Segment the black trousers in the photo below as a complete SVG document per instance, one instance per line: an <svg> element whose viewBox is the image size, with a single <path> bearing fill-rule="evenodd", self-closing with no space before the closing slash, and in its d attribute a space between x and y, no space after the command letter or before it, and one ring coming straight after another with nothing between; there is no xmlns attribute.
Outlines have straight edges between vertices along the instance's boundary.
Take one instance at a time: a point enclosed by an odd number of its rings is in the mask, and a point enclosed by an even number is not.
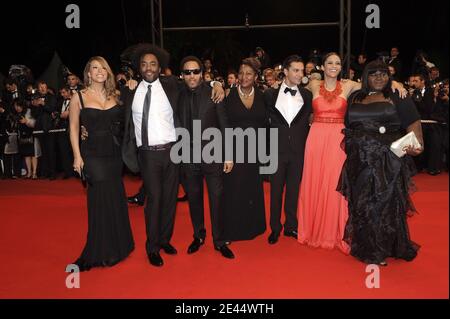
<svg viewBox="0 0 450 319"><path fill-rule="evenodd" d="M145 192L144 185L142 184L138 191L134 196L138 198L137 199L143 202L145 201ZM184 174L180 174L179 178L179 182L183 187L184 190L185 188L185 181Z"/></svg>
<svg viewBox="0 0 450 319"><path fill-rule="evenodd" d="M70 140L68 132L58 132L60 133L56 133L56 143L58 148L58 152L62 170L63 170L64 174L64 175L68 177L73 175L73 170L72 165L73 161L73 157L70 145Z"/></svg>
<svg viewBox="0 0 450 319"><path fill-rule="evenodd" d="M272 232L279 234L283 227L281 223L281 212L284 186L286 186L284 205L285 213L286 219L285 217L284 231L297 231L298 227L297 208L298 204L299 190L302 173L303 162L297 158L291 158L279 156L278 171L271 176L270 209L270 224Z"/></svg>
<svg viewBox="0 0 450 319"><path fill-rule="evenodd" d="M424 152L419 156L415 158L416 165L419 171L423 169L427 169L429 171L437 171L441 169L443 165L444 149L444 145L443 141L444 135L444 126L440 124L432 123L424 123L422 126L423 130L424 142Z"/></svg>
<svg viewBox="0 0 450 319"><path fill-rule="evenodd" d="M173 163L170 159L170 149L157 151L139 150L138 157L147 201L144 209L147 239L146 246L147 254L159 252L161 246L170 242L173 233L177 200L179 171L179 165Z"/></svg>
<svg viewBox="0 0 450 319"><path fill-rule="evenodd" d="M42 155L39 161L39 167L40 175L44 177L51 177L56 175L56 137L55 133L45 133L43 134L39 134L38 137L41 147Z"/></svg>
<svg viewBox="0 0 450 319"><path fill-rule="evenodd" d="M189 209L194 232L194 237L198 238L205 239L206 233L204 219L204 195L203 180L206 179L209 201L213 242L215 246L222 246L225 242L222 237L223 229L223 224L221 218L223 211L223 172L220 168L215 170L205 170L205 165L197 164L184 164L183 167L185 182L185 190L188 196Z"/></svg>
<svg viewBox="0 0 450 319"><path fill-rule="evenodd" d="M4 173L4 177L7 178L11 178L12 176L21 177L21 164L22 158L20 154L4 154L3 157Z"/></svg>

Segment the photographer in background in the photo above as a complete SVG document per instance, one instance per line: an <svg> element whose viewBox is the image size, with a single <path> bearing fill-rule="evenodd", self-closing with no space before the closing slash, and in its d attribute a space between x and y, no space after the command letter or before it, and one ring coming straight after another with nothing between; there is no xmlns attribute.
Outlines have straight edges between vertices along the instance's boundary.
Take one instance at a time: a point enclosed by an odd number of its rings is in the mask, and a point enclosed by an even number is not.
<svg viewBox="0 0 450 319"><path fill-rule="evenodd" d="M54 122L54 115L57 110L56 109L57 102L55 96L50 94L47 85L45 81L39 81L37 84L38 92L32 98L31 102L32 110L32 114L36 119L36 130L43 130L43 134L39 134L38 138L41 146L42 154L39 171L42 178L48 178L53 181L56 177L55 134L48 131L53 128Z"/></svg>
<svg viewBox="0 0 450 319"><path fill-rule="evenodd" d="M391 66L393 66L396 72L397 78L400 79L402 78L402 63L398 56L399 56L400 50L399 52L399 48L394 46L394 47L391 48L390 52L390 56L388 61L388 65Z"/></svg>
<svg viewBox="0 0 450 319"><path fill-rule="evenodd" d="M38 139L33 136L33 130L36 121L32 118L30 109L26 107L25 101L17 99L13 103L17 121L18 143L18 148L20 156L19 158L24 158L27 172L26 177L27 178L37 179L37 173L38 159L41 155L40 145Z"/></svg>
<svg viewBox="0 0 450 319"><path fill-rule="evenodd" d="M311 79L320 80L322 80L323 76L323 72L318 64L315 63L314 60L310 60L312 61L307 62L305 66L305 74L302 79L301 82L301 86L304 87L308 86L309 83Z"/></svg>
<svg viewBox="0 0 450 319"><path fill-rule="evenodd" d="M4 106L8 111L12 111L13 110L13 106L12 104L14 99L22 99L24 95L18 88L18 82L13 79L10 78L5 81L5 85L6 91L4 99Z"/></svg>
<svg viewBox="0 0 450 319"><path fill-rule="evenodd" d="M18 139L18 126L21 120L23 120L24 115L21 113L19 113L14 109L13 102L11 102L11 111L7 112L5 124L5 131L7 139L5 145L4 143L3 156L4 173L3 177L7 179L16 179L20 177L21 173Z"/></svg>
<svg viewBox="0 0 450 319"><path fill-rule="evenodd" d="M8 136L6 131L7 125L7 117L8 113L4 103L0 98L0 171L1 177L5 177L4 164L4 152L5 146L8 141Z"/></svg>
<svg viewBox="0 0 450 319"><path fill-rule="evenodd" d="M237 86L238 82L238 75L237 71L233 70L230 70L227 75L227 89L230 89Z"/></svg>
<svg viewBox="0 0 450 319"><path fill-rule="evenodd" d="M368 62L367 59L367 55L364 53L360 53L357 58L357 61L352 61L351 63L351 67L355 72L355 74L353 80L357 82L359 82L361 79L362 73L364 69Z"/></svg>
<svg viewBox="0 0 450 319"><path fill-rule="evenodd" d="M430 69L429 71L430 85L435 85L441 82L440 73L440 71L438 67L435 66L431 68Z"/></svg>
<svg viewBox="0 0 450 319"><path fill-rule="evenodd" d="M77 92L83 89L84 87L81 82L79 78L74 74L69 74L67 77L67 84L70 89L72 93L72 94Z"/></svg>
<svg viewBox="0 0 450 319"><path fill-rule="evenodd" d="M441 142L442 152L443 164L448 172L449 160L449 102L449 80L447 79L438 84L435 88L435 109L431 117L438 122L440 126L442 135Z"/></svg>
<svg viewBox="0 0 450 319"><path fill-rule="evenodd" d="M414 158L415 160L418 171L425 169L431 175L439 175L442 162L442 131L440 126L436 120L434 120L435 112L435 92L433 88L426 85L426 78L421 74L413 74L410 85L412 89L412 98L421 117L422 123L424 142L425 146L422 154Z"/></svg>
<svg viewBox="0 0 450 319"><path fill-rule="evenodd" d="M264 49L260 47L256 47L255 52L255 58L259 61L261 65L261 69L263 70L270 67L271 64L270 57L265 51Z"/></svg>
<svg viewBox="0 0 450 319"><path fill-rule="evenodd" d="M132 79L135 79L134 75L135 73L130 62L124 61L122 61L122 64L119 72L117 73L116 78L116 82L119 89L121 89L125 87L127 82Z"/></svg>
<svg viewBox="0 0 450 319"><path fill-rule="evenodd" d="M264 76L264 80L266 84L267 88L271 88L276 86L280 84L276 82L278 81L277 80L274 72L271 68L270 71L271 72L266 72Z"/></svg>
<svg viewBox="0 0 450 319"><path fill-rule="evenodd" d="M57 111L52 113L53 123L53 127L56 129L64 129L65 131L54 133L56 137L57 153L57 157L60 161L60 165L64 173L63 180L74 176L73 171L72 165L73 161L71 149L70 145L69 130L69 105L71 98L72 94L70 89L67 85L66 87L62 87L59 91L60 98L57 107Z"/></svg>

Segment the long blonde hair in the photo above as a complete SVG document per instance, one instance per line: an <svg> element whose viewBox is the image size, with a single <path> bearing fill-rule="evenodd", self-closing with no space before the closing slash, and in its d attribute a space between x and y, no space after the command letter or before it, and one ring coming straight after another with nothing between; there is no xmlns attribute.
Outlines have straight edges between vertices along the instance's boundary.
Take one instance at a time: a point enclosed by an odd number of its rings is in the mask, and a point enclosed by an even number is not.
<svg viewBox="0 0 450 319"><path fill-rule="evenodd" d="M88 74L90 70L91 65L93 61L96 61L101 64L101 66L105 68L107 72L107 78L104 84L105 88L106 94L107 99L112 98L117 99L118 95L117 93L116 86L115 77L109 65L105 59L103 57L99 56L95 56L91 58L90 58L86 65L83 73L84 75L84 83L88 88L90 85L91 81Z"/></svg>

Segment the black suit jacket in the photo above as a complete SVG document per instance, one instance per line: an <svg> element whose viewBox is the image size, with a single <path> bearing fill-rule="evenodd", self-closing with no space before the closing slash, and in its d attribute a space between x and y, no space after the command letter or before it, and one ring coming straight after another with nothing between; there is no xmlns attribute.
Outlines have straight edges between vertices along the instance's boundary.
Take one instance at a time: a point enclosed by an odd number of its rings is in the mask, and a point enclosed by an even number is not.
<svg viewBox="0 0 450 319"><path fill-rule="evenodd" d="M297 87L303 99L304 104L293 120L290 126L276 107L275 108L279 92L279 88L277 89L270 88L264 92L264 96L267 112L269 124L271 128L278 128L278 153L280 158L290 158L303 163L304 151L307 137L309 130L309 118L312 111L312 93L306 89L299 86Z"/></svg>
<svg viewBox="0 0 450 319"><path fill-rule="evenodd" d="M45 132L49 130L54 128L53 121L51 114L57 111L57 100L55 96L49 93L44 96L45 101L43 106L31 106L31 113L32 117L36 118L36 124L35 128L44 130Z"/></svg>
<svg viewBox="0 0 450 319"><path fill-rule="evenodd" d="M394 67L396 71L396 75L400 80L402 77L402 64L401 60L397 57L389 63L389 65Z"/></svg>
<svg viewBox="0 0 450 319"><path fill-rule="evenodd" d="M427 87L425 90L424 96L419 100L414 100L414 101L419 112L422 120L430 120L432 115L435 103L434 100L434 92L433 88Z"/></svg>
<svg viewBox="0 0 450 319"><path fill-rule="evenodd" d="M136 90L130 90L127 86L121 89L121 104L123 104L125 108L124 133L122 148L122 157L125 164L131 171L136 173L139 172L139 168L137 156L137 148L135 130L132 115L132 106L134 97ZM176 128L179 124L177 113L178 115L177 109L179 93L183 85L175 76L159 77L162 86L167 96L173 111L174 124Z"/></svg>
<svg viewBox="0 0 450 319"><path fill-rule="evenodd" d="M204 82L196 89L196 106L198 109L198 118L201 122L201 132L209 128L219 128L223 138L225 135L225 128L230 127L227 115L224 101L215 104L211 99L212 89L208 83ZM185 85L179 96L178 117L180 121L179 123L181 127L188 128L190 119L189 113L187 109L190 105L191 93L190 89ZM203 162L204 168L208 171L219 170L223 169L223 165L216 163L204 164ZM210 141L202 141L202 150L204 145L208 144Z"/></svg>

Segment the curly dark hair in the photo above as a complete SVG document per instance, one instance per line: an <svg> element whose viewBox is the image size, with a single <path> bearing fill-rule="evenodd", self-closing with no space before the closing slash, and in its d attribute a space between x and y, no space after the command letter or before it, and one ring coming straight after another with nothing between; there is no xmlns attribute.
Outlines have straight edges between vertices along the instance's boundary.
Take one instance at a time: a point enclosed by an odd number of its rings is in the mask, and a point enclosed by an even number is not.
<svg viewBox="0 0 450 319"><path fill-rule="evenodd" d="M245 65L253 69L256 74L258 74L261 67L261 63L255 58L253 57L249 57L242 60L241 65Z"/></svg>

